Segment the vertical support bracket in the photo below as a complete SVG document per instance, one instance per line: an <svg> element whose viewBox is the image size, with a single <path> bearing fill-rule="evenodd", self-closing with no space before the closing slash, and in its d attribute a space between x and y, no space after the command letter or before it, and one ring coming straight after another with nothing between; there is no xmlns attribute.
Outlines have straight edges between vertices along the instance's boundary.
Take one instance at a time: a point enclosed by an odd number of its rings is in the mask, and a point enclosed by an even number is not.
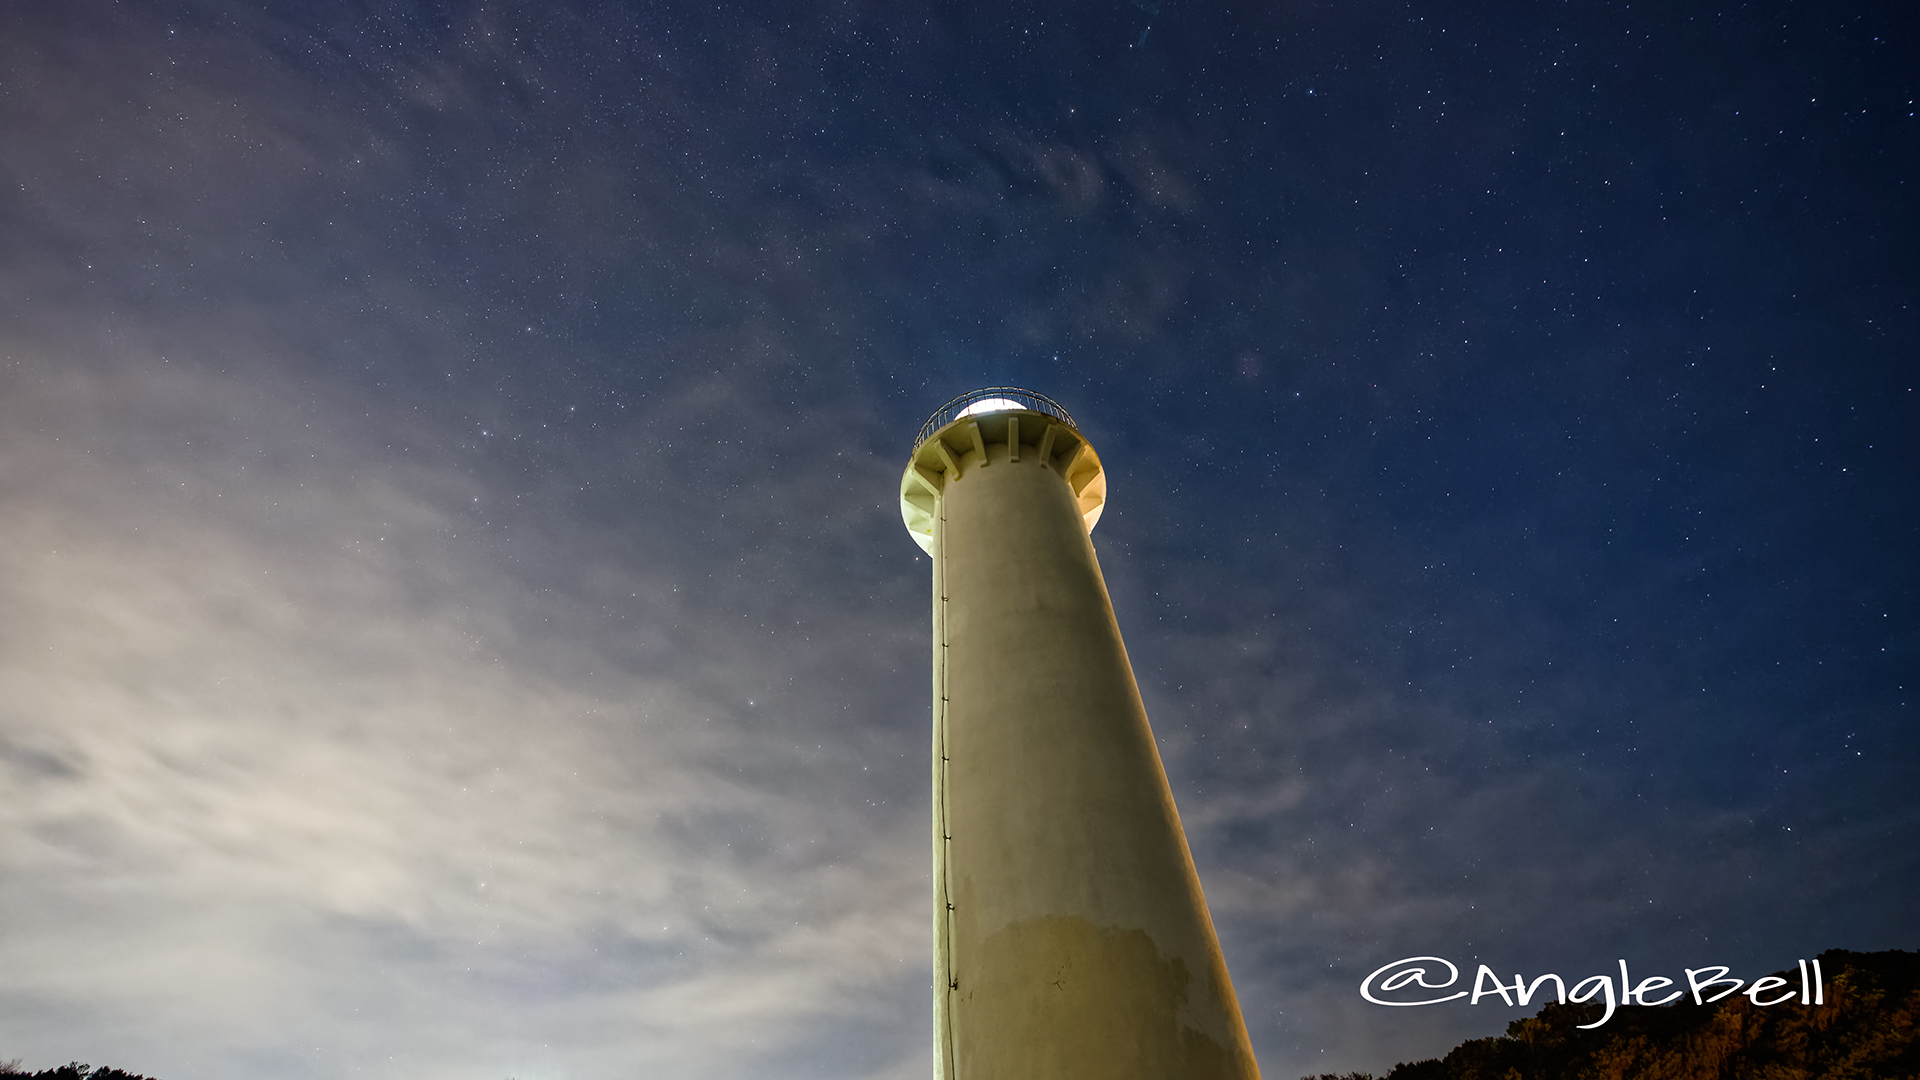
<svg viewBox="0 0 1920 1080"><path fill-rule="evenodd" d="M961 474L961 468L942 440L934 440L933 445L936 452L945 464L948 478L950 480L957 480Z"/></svg>
<svg viewBox="0 0 1920 1080"><path fill-rule="evenodd" d="M915 464L910 467L910 474L913 480L919 484L925 491L937 498L941 493L933 478L923 469L919 465Z"/></svg>
<svg viewBox="0 0 1920 1080"><path fill-rule="evenodd" d="M1060 426L1053 423L1048 423L1044 431L1038 447L1037 455L1040 463L1043 467L1051 467L1052 449Z"/></svg>
<svg viewBox="0 0 1920 1080"><path fill-rule="evenodd" d="M966 429L972 440L975 450L981 455L981 467L986 467L989 463L983 436L977 422L968 422Z"/></svg>
<svg viewBox="0 0 1920 1080"><path fill-rule="evenodd" d="M1009 462L1019 462L1020 455L1019 417L1015 415L1008 418L1008 430Z"/></svg>
<svg viewBox="0 0 1920 1080"><path fill-rule="evenodd" d="M1082 457L1086 454L1088 447L1087 442L1081 441L1068 452L1066 459L1062 464L1061 473L1068 481L1071 488L1074 473ZM1079 488L1074 488L1075 496L1079 495Z"/></svg>

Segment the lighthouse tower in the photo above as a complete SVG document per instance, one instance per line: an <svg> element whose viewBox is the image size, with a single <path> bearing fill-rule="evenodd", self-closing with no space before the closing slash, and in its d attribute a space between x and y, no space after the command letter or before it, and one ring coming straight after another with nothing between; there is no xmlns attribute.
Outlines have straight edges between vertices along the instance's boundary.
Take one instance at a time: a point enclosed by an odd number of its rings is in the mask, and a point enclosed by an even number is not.
<svg viewBox="0 0 1920 1080"><path fill-rule="evenodd" d="M1254 1080L1259 1073L1089 535L1104 506L1106 483L1100 460L1063 408L1042 395L1010 387L965 394L939 409L921 430L901 482L902 517L933 563L933 840L936 1075L940 1080Z"/></svg>

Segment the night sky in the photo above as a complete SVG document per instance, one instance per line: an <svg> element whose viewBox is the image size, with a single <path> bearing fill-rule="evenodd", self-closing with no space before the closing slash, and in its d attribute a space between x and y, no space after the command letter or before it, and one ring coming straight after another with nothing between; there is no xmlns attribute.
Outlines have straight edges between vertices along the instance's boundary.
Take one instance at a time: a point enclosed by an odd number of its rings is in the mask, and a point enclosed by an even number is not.
<svg viewBox="0 0 1920 1080"><path fill-rule="evenodd" d="M1920 947L1919 620L1920 37L1899 4L936 3L16 3L0 6L0 1059L108 1064L169 1079L916 1078L932 1069L928 826L928 564L900 523L897 480L922 419L957 392L1014 383L1058 398L1100 451L1111 483L1098 550L1264 1074L1272 1080L1428 1058L1523 1015L1499 1002L1383 1009L1356 991L1374 967L1413 954L1563 976L1723 965L1750 979L1824 950Z"/></svg>

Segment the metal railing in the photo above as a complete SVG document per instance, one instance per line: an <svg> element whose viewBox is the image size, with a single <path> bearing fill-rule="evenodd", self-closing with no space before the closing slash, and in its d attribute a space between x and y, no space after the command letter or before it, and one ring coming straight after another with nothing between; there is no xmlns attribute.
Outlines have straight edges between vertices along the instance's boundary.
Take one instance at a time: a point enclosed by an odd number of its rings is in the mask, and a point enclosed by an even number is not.
<svg viewBox="0 0 1920 1080"><path fill-rule="evenodd" d="M1050 398L1036 392L1016 387L991 387L968 392L952 399L938 408L923 425L915 439L914 450L918 450L935 432L964 415L1021 409L1051 416L1071 426L1077 426L1064 408Z"/></svg>

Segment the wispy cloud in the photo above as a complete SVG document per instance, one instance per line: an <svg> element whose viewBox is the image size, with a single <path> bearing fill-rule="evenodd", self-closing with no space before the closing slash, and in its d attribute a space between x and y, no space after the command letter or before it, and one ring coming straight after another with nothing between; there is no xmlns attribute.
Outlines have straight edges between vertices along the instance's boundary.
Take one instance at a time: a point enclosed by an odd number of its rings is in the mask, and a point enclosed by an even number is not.
<svg viewBox="0 0 1920 1080"><path fill-rule="evenodd" d="M924 980L922 825L910 806L880 815L849 794L898 795L903 782L862 784L855 761L876 749L870 719L851 718L850 740L799 742L844 719L815 690L751 701L751 686L807 657L766 660L756 632L771 611L673 598L689 576L653 551L591 569L598 596L546 588L569 540L564 529L497 538L499 482L343 438L350 424L288 402L272 388L184 363L100 368L47 362L19 346L3 409L7 636L0 656L1 746L13 796L1 811L9 933L0 941L9 1001L120 1030L118 1050L150 1070L188 1069L169 1045L277 1046L292 1027L320 1047L313 1075L379 1052L403 1017L440 1017L445 1041L408 1049L427 1072L471 1073L515 1041L513 1028L483 1032L446 1019L575 1003L583 1014L644 1032L661 1065L716 1076L753 1058L728 1034L751 1027L773 1052L805 1024L858 1016ZM692 682L624 664L628 640L699 635L708 654ZM61 1024L19 1048L58 1055ZM876 733L893 770L902 754L887 723ZM712 672L730 662L742 671L735 695Z"/></svg>

